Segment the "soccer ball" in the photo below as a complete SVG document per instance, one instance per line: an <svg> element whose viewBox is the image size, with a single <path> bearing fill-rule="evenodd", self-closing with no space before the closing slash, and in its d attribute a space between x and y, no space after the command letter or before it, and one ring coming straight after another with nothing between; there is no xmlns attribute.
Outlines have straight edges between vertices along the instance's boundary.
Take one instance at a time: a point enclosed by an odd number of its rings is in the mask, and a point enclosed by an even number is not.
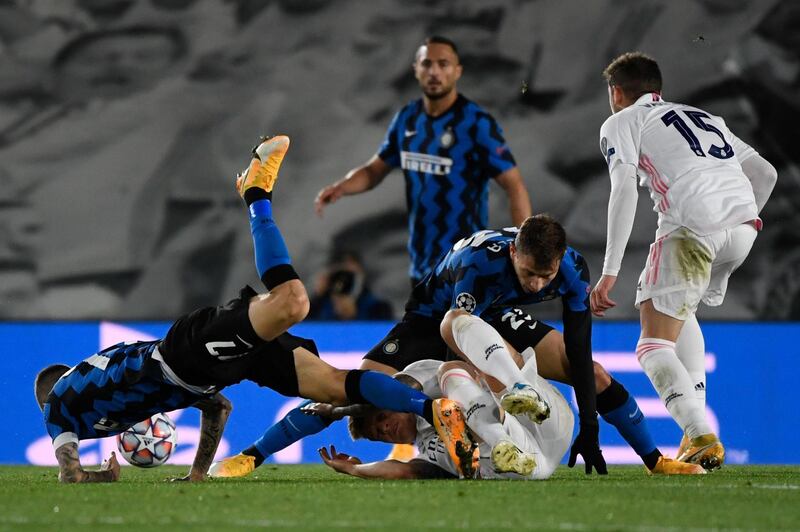
<svg viewBox="0 0 800 532"><path fill-rule="evenodd" d="M119 452L130 465L147 468L154 467L164 464L175 450L177 443L177 436L176 427L172 420L165 414L159 413L130 427L116 436Z"/></svg>

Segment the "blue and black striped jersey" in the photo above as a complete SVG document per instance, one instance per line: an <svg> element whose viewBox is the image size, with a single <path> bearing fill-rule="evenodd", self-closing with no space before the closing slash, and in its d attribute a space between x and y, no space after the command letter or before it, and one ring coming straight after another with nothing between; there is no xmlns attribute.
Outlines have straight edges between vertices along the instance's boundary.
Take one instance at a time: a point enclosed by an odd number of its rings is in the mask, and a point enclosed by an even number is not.
<svg viewBox="0 0 800 532"><path fill-rule="evenodd" d="M491 316L512 306L533 304L561 297L566 311L581 313L589 311L588 297L590 292L589 272L584 258L573 248L568 247L555 278L541 291L534 293L525 292L519 282L510 257L509 246L514 240L518 230L514 227L501 230L483 230L459 241L437 265L435 269L414 290L405 311L437 319L441 319L449 309L462 308L477 316Z"/></svg>
<svg viewBox="0 0 800 532"><path fill-rule="evenodd" d="M411 259L410 276L419 280L431 271L439 259L457 240L487 227L488 221L488 184L489 180L514 167L516 163L506 143L501 129L492 116L475 103L461 95L447 112L434 118L426 113L421 99L409 103L395 115L377 155L389 166L402 168L406 179L406 197L409 215L409 250Z"/></svg>

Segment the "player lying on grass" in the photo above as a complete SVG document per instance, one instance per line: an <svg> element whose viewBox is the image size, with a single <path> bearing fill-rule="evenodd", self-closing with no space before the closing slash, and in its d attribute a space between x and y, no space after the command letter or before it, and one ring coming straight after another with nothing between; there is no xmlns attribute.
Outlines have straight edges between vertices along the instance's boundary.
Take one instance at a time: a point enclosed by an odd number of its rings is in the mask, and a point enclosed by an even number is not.
<svg viewBox="0 0 800 532"><path fill-rule="evenodd" d="M115 345L86 359L70 369L62 365L49 366L38 374L35 385L36 398L43 411L46 428L53 441L62 482L105 482L118 480L121 470L113 452L100 471L85 471L79 463L78 440L111 436L156 413L195 405L202 412L200 444L190 471L183 480L199 481L205 478L231 410L231 403L218 392L223 388L246 379L289 396L299 396L333 404L367 403L397 411L414 412L444 431L447 421L438 416L442 411L457 412L456 406L436 402L382 373L357 370L349 371L337 369L320 360L313 341L286 333L287 329L305 318L309 305L306 291L293 268L283 238L271 215L272 189L290 140L284 135L265 140L254 149L250 165L235 183L248 207L258 273L269 293L261 294L246 286L237 298L223 306L200 308L176 320L162 340Z"/></svg>
<svg viewBox="0 0 800 532"><path fill-rule="evenodd" d="M368 408L360 416L350 416L349 429L353 439L366 438L373 441L416 444L420 454L409 462L388 460L364 464L357 458L339 452L331 445L330 453L323 447L319 451L324 462L335 471L363 478L404 479L467 477L476 478L546 479L551 476L568 449L572 438L574 416L564 397L549 383L536 374L536 358L529 349L526 363L522 370L525 378L535 386L542 400L549 404L549 416L540 423L535 423L527 416L514 416L504 411L486 384L480 385L483 375L467 362L426 360L413 363L394 377L432 397L448 397L461 406L469 431L453 431L446 441L424 420L415 415ZM468 449L472 459L454 462L448 450L458 447ZM495 382L495 391L503 391L505 387ZM472 455L473 445L477 445L476 453Z"/></svg>
<svg viewBox="0 0 800 532"><path fill-rule="evenodd" d="M591 315L589 308L589 272L584 258L566 243L566 235L561 225L545 214L527 218L521 228L479 232L458 242L414 291L406 306L406 315L366 356L362 366L393 373L424 357L443 361L460 349L452 337L455 323L465 323L470 314L483 326L470 327L487 348L506 342L520 352L534 347L540 376L574 386L579 410L580 431L572 446L569 463L574 464L579 454L583 456L587 474L594 468L605 474L606 466L599 448L597 413L615 427L641 458L650 471L657 474L679 474L685 472L680 464L663 461L634 398L598 364L592 362ZM268 456L306 435L318 432L328 425L325 419L310 419L297 408L271 428L250 448L213 466L211 476L245 476ZM509 401L535 402L536 390L526 383L506 354L499 350L465 354L466 358L482 371L497 376L508 386ZM562 299L564 335L536 319L521 307L557 298Z"/></svg>

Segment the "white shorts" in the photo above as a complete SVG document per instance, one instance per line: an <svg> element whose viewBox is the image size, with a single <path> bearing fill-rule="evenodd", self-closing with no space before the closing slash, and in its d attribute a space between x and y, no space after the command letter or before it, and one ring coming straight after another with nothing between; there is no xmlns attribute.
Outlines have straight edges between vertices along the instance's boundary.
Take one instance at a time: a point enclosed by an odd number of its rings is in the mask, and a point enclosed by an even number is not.
<svg viewBox="0 0 800 532"><path fill-rule="evenodd" d="M491 450L485 444L481 444L480 461L481 478L487 479L496 478L527 480L543 480L549 478L556 469L569 448L572 440L574 425L574 415L565 398L554 386L542 378L538 378L534 385L537 390L549 404L551 408L550 417L541 424L535 424L525 416L505 415L503 425L511 440L523 451L535 455L536 467L530 476L524 477L514 473L496 473L491 463Z"/></svg>
<svg viewBox="0 0 800 532"><path fill-rule="evenodd" d="M747 223L722 231L704 236L698 235L686 228L680 228L664 236L651 245L645 267L639 278L636 297L636 309L643 301L651 300L658 311L680 320L685 320L696 311L700 301L710 306L718 306L722 304L727 289L729 277L744 261L753 245L758 232L753 223Z"/></svg>

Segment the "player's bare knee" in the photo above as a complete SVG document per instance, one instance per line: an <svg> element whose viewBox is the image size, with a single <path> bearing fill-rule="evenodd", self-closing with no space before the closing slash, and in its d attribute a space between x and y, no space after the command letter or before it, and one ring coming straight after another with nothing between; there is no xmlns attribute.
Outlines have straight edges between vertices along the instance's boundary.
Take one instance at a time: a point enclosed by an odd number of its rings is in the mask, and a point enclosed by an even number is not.
<svg viewBox="0 0 800 532"><path fill-rule="evenodd" d="M593 364L594 373L596 389L597 393L599 393L606 389L611 383L611 376L600 363L594 361Z"/></svg>
<svg viewBox="0 0 800 532"><path fill-rule="evenodd" d="M290 283L295 283L300 286L292 286L286 295L286 299L283 308L286 320L294 324L303 321L308 314L310 309L310 302L306 291L301 282L297 281L290 281Z"/></svg>
<svg viewBox="0 0 800 532"><path fill-rule="evenodd" d="M454 327L459 327L466 322L462 319L457 319L463 316L470 316L469 313L462 309L452 309L447 311L440 324L440 333L443 339L447 340L452 339L455 332Z"/></svg>
<svg viewBox="0 0 800 532"><path fill-rule="evenodd" d="M49 394L57 381L69 370L68 366L61 364L53 364L40 371L35 378L34 389L36 400L40 410L42 410Z"/></svg>
<svg viewBox="0 0 800 532"><path fill-rule="evenodd" d="M326 384L320 392L323 397L316 400L335 405L344 405L349 403L345 385L347 375L350 370L343 370L335 368L331 368L332 371L323 379Z"/></svg>

